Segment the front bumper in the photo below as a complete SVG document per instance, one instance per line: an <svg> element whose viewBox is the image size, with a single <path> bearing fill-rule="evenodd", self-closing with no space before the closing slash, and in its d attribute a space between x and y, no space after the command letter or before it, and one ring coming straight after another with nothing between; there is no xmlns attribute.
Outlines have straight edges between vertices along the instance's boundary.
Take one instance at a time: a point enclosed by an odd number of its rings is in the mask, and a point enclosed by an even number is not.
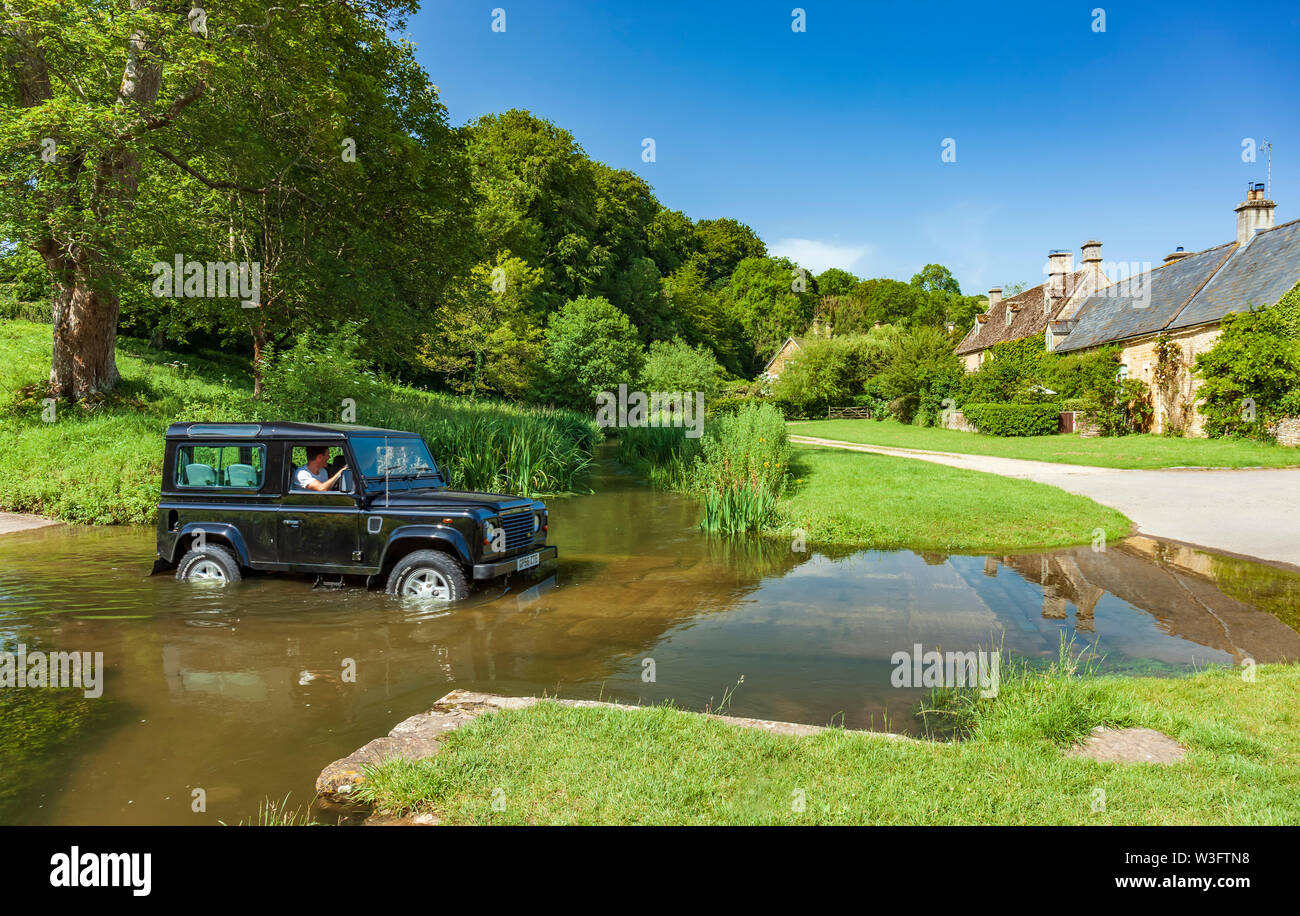
<svg viewBox="0 0 1300 916"><path fill-rule="evenodd" d="M518 560L534 553L538 554L538 564L528 569L535 569L546 563L556 560L557 556L557 548L553 546L543 546L534 551L527 551L505 559L477 564L473 566L473 576L474 580L489 579L516 572Z"/></svg>

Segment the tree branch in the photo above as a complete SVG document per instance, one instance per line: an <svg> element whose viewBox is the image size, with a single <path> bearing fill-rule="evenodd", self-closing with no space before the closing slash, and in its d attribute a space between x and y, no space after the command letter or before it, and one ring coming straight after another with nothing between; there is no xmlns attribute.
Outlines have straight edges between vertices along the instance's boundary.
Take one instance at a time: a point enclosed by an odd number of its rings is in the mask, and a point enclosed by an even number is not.
<svg viewBox="0 0 1300 916"><path fill-rule="evenodd" d="M215 190L235 190L250 194L261 195L266 194L266 188L256 188L238 183L212 179L203 175L179 157L155 145L151 145L149 149L160 155L209 188Z"/></svg>

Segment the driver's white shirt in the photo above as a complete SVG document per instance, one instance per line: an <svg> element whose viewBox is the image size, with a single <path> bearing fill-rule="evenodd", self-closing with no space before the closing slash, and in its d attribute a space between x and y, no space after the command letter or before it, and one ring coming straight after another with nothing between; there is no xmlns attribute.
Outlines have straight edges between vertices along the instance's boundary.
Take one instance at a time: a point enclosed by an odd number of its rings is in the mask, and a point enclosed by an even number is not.
<svg viewBox="0 0 1300 916"><path fill-rule="evenodd" d="M298 468L296 472L296 484L298 488L305 489L309 489L308 482L314 479L321 483L326 483L329 479L324 467L318 473L313 475L308 466L305 465Z"/></svg>

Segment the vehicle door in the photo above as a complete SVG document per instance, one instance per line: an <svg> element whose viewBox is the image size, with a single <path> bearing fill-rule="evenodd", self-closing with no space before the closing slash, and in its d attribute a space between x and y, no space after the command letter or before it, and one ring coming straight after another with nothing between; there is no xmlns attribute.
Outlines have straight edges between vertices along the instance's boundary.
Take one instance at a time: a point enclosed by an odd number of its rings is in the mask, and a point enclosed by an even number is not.
<svg viewBox="0 0 1300 916"><path fill-rule="evenodd" d="M279 562L292 570L348 573L360 565L359 542L359 526L360 512L354 488L355 474L345 474L330 491L315 491L297 486L296 471L307 463L307 443L285 443L284 494L279 515ZM329 447L326 471L346 459L340 443Z"/></svg>

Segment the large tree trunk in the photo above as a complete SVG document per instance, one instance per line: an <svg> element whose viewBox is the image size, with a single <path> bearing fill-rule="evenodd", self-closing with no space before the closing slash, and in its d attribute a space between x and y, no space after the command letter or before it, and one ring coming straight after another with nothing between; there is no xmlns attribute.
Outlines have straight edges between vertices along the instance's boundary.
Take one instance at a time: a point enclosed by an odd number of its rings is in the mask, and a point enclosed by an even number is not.
<svg viewBox="0 0 1300 916"><path fill-rule="evenodd" d="M119 303L116 291L95 283L94 256L84 250L75 249L70 255L55 251L53 243L46 243L41 251L53 280L53 344L49 391L53 397L76 401L93 393L111 390L119 379L114 350Z"/></svg>
<svg viewBox="0 0 1300 916"><path fill-rule="evenodd" d="M111 251L63 230L50 221L47 235L35 245L45 262L53 284L53 346L50 377L51 396L74 400L114 388L119 378L114 349L120 304L116 284L107 263ZM99 155L89 200L90 208L101 224L118 214L130 215L139 181L140 160L130 135L116 137ZM162 65L151 58L147 35L139 31L129 38L126 63L117 96L118 105L145 112L158 96ZM20 103L28 109L44 104L53 97L44 52L36 40L22 32L23 49L9 60L18 78ZM84 150L60 137L59 158L65 162L69 177L73 179L86 160ZM150 0L131 0L132 9L146 9Z"/></svg>

